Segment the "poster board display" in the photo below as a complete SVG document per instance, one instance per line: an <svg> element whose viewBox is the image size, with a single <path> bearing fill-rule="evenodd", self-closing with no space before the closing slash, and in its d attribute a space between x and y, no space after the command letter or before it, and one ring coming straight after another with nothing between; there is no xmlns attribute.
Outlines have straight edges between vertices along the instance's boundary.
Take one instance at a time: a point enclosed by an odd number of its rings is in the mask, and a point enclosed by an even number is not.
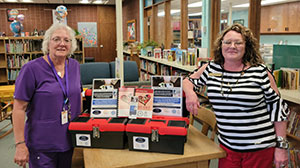
<svg viewBox="0 0 300 168"><path fill-rule="evenodd" d="M91 113L90 117L101 118L113 117L117 117L118 107L118 89L120 88L121 82L119 78L111 79L113 78L109 79L94 79L93 82L92 100L91 103Z"/></svg>
<svg viewBox="0 0 300 168"><path fill-rule="evenodd" d="M180 76L151 76L151 85L154 92L153 105L153 115L176 116L182 117L182 77Z"/></svg>

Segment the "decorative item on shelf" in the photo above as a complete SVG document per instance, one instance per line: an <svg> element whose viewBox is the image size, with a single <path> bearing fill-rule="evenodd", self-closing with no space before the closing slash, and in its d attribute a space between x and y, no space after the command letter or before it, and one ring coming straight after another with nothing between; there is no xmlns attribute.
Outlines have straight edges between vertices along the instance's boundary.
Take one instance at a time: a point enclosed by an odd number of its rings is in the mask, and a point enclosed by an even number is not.
<svg viewBox="0 0 300 168"><path fill-rule="evenodd" d="M58 21L58 22L62 23L66 17L68 13L67 10L67 8L65 6L61 5L59 7L58 5L55 12L56 18Z"/></svg>
<svg viewBox="0 0 300 168"><path fill-rule="evenodd" d="M38 36L38 31L35 27L33 34L33 36Z"/></svg>
<svg viewBox="0 0 300 168"><path fill-rule="evenodd" d="M144 56L151 56L149 57L153 56L153 51L155 47L158 47L158 43L153 40L149 41L146 41L142 43L141 42L138 46L138 48L140 48L142 52L140 53Z"/></svg>
<svg viewBox="0 0 300 168"><path fill-rule="evenodd" d="M14 20L13 21L10 25L10 28L13 33L14 33L14 37L20 37L21 35L22 30L24 29L23 24L22 24L24 20L24 16L23 14L19 14L18 10L17 9L14 9L10 10L10 19Z"/></svg>

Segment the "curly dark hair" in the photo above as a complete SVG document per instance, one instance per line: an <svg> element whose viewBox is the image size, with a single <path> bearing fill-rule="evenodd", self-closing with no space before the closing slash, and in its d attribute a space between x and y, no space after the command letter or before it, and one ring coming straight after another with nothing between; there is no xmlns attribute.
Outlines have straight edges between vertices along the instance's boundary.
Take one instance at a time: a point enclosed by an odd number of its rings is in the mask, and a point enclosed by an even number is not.
<svg viewBox="0 0 300 168"><path fill-rule="evenodd" d="M224 29L221 33L217 38L214 43L214 51L213 49L214 55L214 62L221 65L224 65L224 57L222 54L222 41L225 35L230 31L234 31L241 34L245 42L245 53L242 60L243 64L249 63L251 66L260 64L264 62L259 51L259 45L256 38L254 36L250 29L243 26L240 24L236 23Z"/></svg>

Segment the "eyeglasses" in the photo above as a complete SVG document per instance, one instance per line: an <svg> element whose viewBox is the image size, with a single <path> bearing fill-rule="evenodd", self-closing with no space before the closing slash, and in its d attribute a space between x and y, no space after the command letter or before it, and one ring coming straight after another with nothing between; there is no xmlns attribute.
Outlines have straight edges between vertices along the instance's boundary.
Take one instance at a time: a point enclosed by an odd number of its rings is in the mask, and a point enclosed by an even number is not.
<svg viewBox="0 0 300 168"><path fill-rule="evenodd" d="M64 42L64 44L70 44L72 40L70 39L62 39L58 37L55 37L51 39L54 43L59 44L62 42Z"/></svg>
<svg viewBox="0 0 300 168"><path fill-rule="evenodd" d="M243 41L231 41L223 40L222 43L224 46L228 47L232 45L233 42L234 46L239 47L245 44L244 43Z"/></svg>

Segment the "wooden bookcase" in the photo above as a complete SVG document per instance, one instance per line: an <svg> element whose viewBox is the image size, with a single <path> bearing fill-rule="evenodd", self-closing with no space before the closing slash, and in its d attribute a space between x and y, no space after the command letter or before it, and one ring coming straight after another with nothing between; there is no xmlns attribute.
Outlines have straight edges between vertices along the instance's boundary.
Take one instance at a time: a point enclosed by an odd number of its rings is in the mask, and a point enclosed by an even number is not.
<svg viewBox="0 0 300 168"><path fill-rule="evenodd" d="M177 63L174 61L170 61L163 59L158 59L153 57L143 56L139 55L140 61L140 66L141 72L140 74L141 80L149 80L150 76L153 75L171 75L178 76L185 75L189 73L194 71L197 67L195 66L181 65Z"/></svg>
<svg viewBox="0 0 300 168"><path fill-rule="evenodd" d="M0 85L14 83L15 80L22 66L29 61L44 55L41 49L42 45L43 38L41 35L36 37L0 37ZM84 50L83 41L81 36L76 36L78 48L71 57L75 59L80 63L84 63Z"/></svg>

